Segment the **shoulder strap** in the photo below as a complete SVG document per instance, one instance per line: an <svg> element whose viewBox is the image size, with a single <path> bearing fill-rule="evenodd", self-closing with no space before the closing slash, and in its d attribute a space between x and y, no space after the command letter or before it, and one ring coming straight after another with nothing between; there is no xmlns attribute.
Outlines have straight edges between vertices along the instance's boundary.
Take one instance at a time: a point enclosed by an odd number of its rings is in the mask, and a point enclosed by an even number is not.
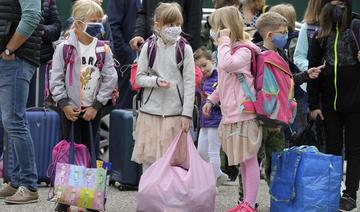
<svg viewBox="0 0 360 212"><path fill-rule="evenodd" d="M109 42L108 41L100 40L98 38L95 51L96 55L97 63L96 65L99 69L101 71L105 62L106 52L106 44L107 46Z"/></svg>
<svg viewBox="0 0 360 212"><path fill-rule="evenodd" d="M181 73L181 77L183 74L184 63L185 53L185 48L186 44L188 44L187 40L183 37L180 37L176 44L176 57L177 65Z"/></svg>
<svg viewBox="0 0 360 212"><path fill-rule="evenodd" d="M238 49L243 48L248 48L246 49L250 50L251 54L251 72L254 77L256 77L257 73L257 69L256 54L254 48L249 45L243 44L241 44L236 46L232 49L232 53L236 52Z"/></svg>
<svg viewBox="0 0 360 212"><path fill-rule="evenodd" d="M64 72L68 71L67 70L67 66L70 65L70 69L69 84L72 85L72 75L73 65L75 61L74 48L72 45L65 44L63 45L63 49L64 67Z"/></svg>
<svg viewBox="0 0 360 212"><path fill-rule="evenodd" d="M147 51L149 63L149 67L151 68L153 67L156 55L157 48L156 50L157 44L157 39L155 35L150 36L147 40L148 46L148 47Z"/></svg>

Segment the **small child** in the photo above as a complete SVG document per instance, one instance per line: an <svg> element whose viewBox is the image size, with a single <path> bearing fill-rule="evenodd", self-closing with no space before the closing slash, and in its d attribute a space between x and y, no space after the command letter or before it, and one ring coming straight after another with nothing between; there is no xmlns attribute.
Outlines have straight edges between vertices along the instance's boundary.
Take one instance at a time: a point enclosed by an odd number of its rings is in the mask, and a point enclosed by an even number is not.
<svg viewBox="0 0 360 212"><path fill-rule="evenodd" d="M210 115L211 116L207 117L200 113L200 130L198 142L198 150L201 156L204 160L208 161L213 165L216 178L217 178L217 187L221 185L228 180L228 175L227 175L221 171L220 152L221 144L218 133L217 129L221 120L221 111L219 106L215 106L211 111ZM212 94L217 87L218 81L218 74L216 69L213 65L212 55L210 51L203 47L195 51L194 56L195 62L197 66L201 68L203 75L203 79L200 88L201 104L201 108L205 105L207 97Z"/></svg>
<svg viewBox="0 0 360 212"><path fill-rule="evenodd" d="M250 50L239 45L251 45L256 52L260 52L260 49L249 41L249 36L244 31L244 24L238 8L230 6L226 6L217 10L211 15L209 20L216 37L215 43L218 45L218 64L217 69L219 73L218 86L214 92L208 97L207 102L203 108L203 113L209 116L212 108L221 102L222 119L219 128L219 134L224 152L227 154L229 165L240 165L245 197L243 202L229 211L237 211L241 209L248 212L257 211L255 206L260 178L260 174L259 165L257 159L257 154L261 145L262 135L262 130L256 118L255 114L246 114L241 111L241 102L246 99L246 95L235 74L241 73L245 75L245 79L249 85L251 92L255 93L254 82L254 78L251 74L251 54Z"/></svg>
<svg viewBox="0 0 360 212"><path fill-rule="evenodd" d="M286 55L283 50L287 42L288 38L288 21L281 15L277 13L273 12L267 12L259 17L256 25L263 40L263 44L261 47L262 51L268 50L277 52L279 56L289 63L290 67L293 73L292 66ZM285 141L282 129L278 128L273 129L269 128L264 128L263 136L263 149L265 153L265 158L264 163L266 178L267 182L270 183L270 177L271 157L272 153L277 152L283 151L285 145ZM295 85L299 85L311 79L316 79L321 71L322 66L316 68L312 68L304 72L298 73L293 75Z"/></svg>
<svg viewBox="0 0 360 212"><path fill-rule="evenodd" d="M156 55L152 69L149 67L148 48L149 43L147 41L142 48L138 62L138 70L136 78L136 83L144 89L142 97L142 105L137 120L135 134L135 144L132 156L132 160L143 165L143 171L158 159L164 155L173 140L179 132L181 130L188 132L192 118L195 95L195 67L192 49L187 43L184 50L183 68L180 72L176 59L176 46L182 31L181 26L183 23L183 19L180 7L177 3L160 3L156 9L154 14L154 33L156 37ZM184 141L180 144L186 144Z"/></svg>
<svg viewBox="0 0 360 212"><path fill-rule="evenodd" d="M91 0L78 0L73 6L72 15L75 20L70 31L69 30L67 39L56 48L53 58L53 64L50 76L50 89L54 100L63 112L62 119L64 134L68 136L67 141L70 135L70 126L74 123L74 132L75 142L85 144L90 151L91 146L90 142L89 122L92 122L92 131L96 132L99 126L101 109L111 98L112 91L117 86L117 76L111 51L108 45L103 46L105 53L104 63L100 71L98 64L102 61L97 61L96 52L98 39L94 37L101 29L100 25L103 15L103 10L97 3ZM64 67L63 49L65 44L72 46L75 60L73 65L71 62L67 66L65 72ZM57 204L56 211L67 211L69 206L61 204ZM93 140L95 140L95 134L93 134Z"/></svg>

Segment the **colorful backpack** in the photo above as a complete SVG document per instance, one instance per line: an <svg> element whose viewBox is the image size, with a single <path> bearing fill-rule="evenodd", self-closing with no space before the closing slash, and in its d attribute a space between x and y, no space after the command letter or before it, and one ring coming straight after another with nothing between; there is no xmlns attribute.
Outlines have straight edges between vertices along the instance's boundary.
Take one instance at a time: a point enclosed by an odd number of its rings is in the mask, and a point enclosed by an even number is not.
<svg viewBox="0 0 360 212"><path fill-rule="evenodd" d="M268 127L273 127L286 126L290 124L294 121L296 114L296 106L297 104L294 97L294 83L291 71L288 64L286 62L277 52L269 50L262 52L256 55L252 47L245 45L241 45L236 47L233 51L243 47L248 48L252 53L251 72L255 79L254 83L256 92L256 96L252 93L249 86L245 80L245 76L242 74L238 74L237 77L247 97L246 101L242 102L241 107L242 112L247 113L256 113L258 120L264 125Z"/></svg>
<svg viewBox="0 0 360 212"><path fill-rule="evenodd" d="M185 38L181 37L180 38L176 44L176 58L177 64L182 76L183 70L183 62L185 54L185 47L188 42L187 42ZM154 34L147 39L148 47L147 51L149 62L149 68L153 67L156 55L157 47L157 38ZM137 67L136 63L132 65L130 79L132 90L139 92L140 92L141 88L141 87L136 84Z"/></svg>
<svg viewBox="0 0 360 212"><path fill-rule="evenodd" d="M68 68L68 64L69 66L70 75L69 80L70 85L72 85L72 76L73 66L75 62L75 59L74 46L68 44L64 44L63 47L64 68L64 72L66 72ZM96 46L96 51L95 49L96 54L97 64L96 64L100 71L101 71L105 62L106 54L106 47L105 45L109 46L109 42L107 41L102 40L98 40ZM47 65L45 71L45 89L44 91L46 100L45 101L48 106L54 104L54 101L50 92L49 85L50 76L50 72L52 68L52 60L47 63ZM118 92L116 87L113 92L112 95L112 100L113 104L116 104L116 100L118 96Z"/></svg>

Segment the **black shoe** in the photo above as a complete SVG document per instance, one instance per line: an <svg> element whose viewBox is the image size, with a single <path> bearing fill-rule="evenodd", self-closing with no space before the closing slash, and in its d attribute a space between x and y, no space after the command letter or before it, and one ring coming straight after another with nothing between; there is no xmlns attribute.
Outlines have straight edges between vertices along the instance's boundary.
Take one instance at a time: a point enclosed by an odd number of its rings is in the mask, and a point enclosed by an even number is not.
<svg viewBox="0 0 360 212"><path fill-rule="evenodd" d="M353 212L357 211L357 209L356 200L355 200L345 193L344 193L340 200L340 202L339 211L344 212L349 212L353 211Z"/></svg>
<svg viewBox="0 0 360 212"><path fill-rule="evenodd" d="M55 211L62 212L67 212L70 206L65 204L58 203L55 209Z"/></svg>

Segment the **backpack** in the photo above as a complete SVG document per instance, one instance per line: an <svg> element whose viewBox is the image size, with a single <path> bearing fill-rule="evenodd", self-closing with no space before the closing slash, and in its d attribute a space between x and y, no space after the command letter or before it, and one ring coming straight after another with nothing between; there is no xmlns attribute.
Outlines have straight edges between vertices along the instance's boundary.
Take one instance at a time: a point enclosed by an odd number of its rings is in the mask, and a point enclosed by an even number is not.
<svg viewBox="0 0 360 212"><path fill-rule="evenodd" d="M73 66L75 62L75 59L74 46L68 44L64 44L63 47L64 68L64 72L66 72L68 68L68 65L70 65L69 69L70 73L69 81L70 87L72 84L72 76ZM96 50L95 50L97 62L97 64L96 64L99 69L99 71L102 71L103 66L105 62L106 54L106 49L105 45L109 45L107 44L110 42L102 40L98 40L96 46ZM44 92L46 100L45 101L48 106L53 105L55 103L50 92L49 86L50 76L49 78L52 67L52 60L51 60L47 63L45 71L45 88ZM118 92L115 88L112 94L112 101L113 105L116 104L116 100L118 96Z"/></svg>
<svg viewBox="0 0 360 212"><path fill-rule="evenodd" d="M234 48L233 52L242 47L248 48L251 52L251 72L255 79L254 81L254 85L256 92L256 96L252 93L249 86L245 80L244 74L237 74L237 77L247 97L246 101L242 102L240 110L245 113L255 113L259 122L267 127L280 127L289 125L294 121L296 114L296 101L294 97L294 83L289 65L286 62L280 55L275 52L270 50L255 54L254 50L249 45L240 45Z"/></svg>
<svg viewBox="0 0 360 212"><path fill-rule="evenodd" d="M176 43L176 53L175 51L177 64L182 76L183 72L183 62L185 54L185 47L187 43L186 39L181 36L179 40ZM154 34L147 39L148 46L147 51L149 62L149 68L152 68L154 64L155 59L157 50L157 38ZM131 68L130 81L132 90L139 92L141 91L141 87L136 84L137 67L137 63L134 63Z"/></svg>

